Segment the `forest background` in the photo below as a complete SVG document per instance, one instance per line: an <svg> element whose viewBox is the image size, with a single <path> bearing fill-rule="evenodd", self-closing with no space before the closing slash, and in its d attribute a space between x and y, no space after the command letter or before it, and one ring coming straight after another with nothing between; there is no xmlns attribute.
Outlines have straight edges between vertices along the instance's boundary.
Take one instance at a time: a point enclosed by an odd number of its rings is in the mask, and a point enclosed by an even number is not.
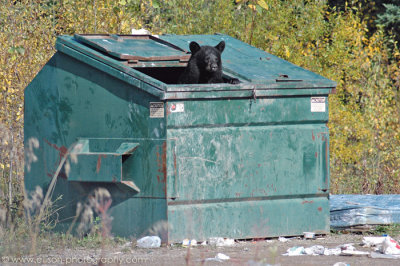
<svg viewBox="0 0 400 266"><path fill-rule="evenodd" d="M331 193L338 194L353 193L370 194L400 193L400 56L398 45L400 38L400 3L396 0L311 1L301 0L167 0L13 0L1 0L0 13L0 207L8 213L3 215L21 215L23 208L24 191L23 187L24 149L23 145L24 89L56 51L54 46L57 35L80 33L105 33L128 34L134 29L144 28L155 34L213 34L217 32L227 34L337 82L337 93L329 96Z"/></svg>

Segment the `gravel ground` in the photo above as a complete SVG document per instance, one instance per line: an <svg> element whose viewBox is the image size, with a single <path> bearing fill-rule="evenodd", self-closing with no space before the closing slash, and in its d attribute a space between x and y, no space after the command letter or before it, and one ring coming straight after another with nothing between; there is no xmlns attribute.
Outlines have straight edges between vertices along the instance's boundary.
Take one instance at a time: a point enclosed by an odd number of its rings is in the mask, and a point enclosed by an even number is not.
<svg viewBox="0 0 400 266"><path fill-rule="evenodd" d="M345 262L340 266L349 265L361 265L365 266L372 265L400 265L400 259L378 259L367 256L340 256L335 255L327 256L324 255L282 256L290 248L297 246L310 247L316 245L321 245L327 248L334 248L340 245L352 243L356 250L370 252L374 249L361 246L363 235L347 234L339 235L335 234L321 237L313 240L298 238L291 238L286 242L282 242L277 239L262 240L254 241L240 241L229 247L217 247L209 245L204 246L200 245L190 248L182 247L181 245L165 246L154 249L144 249L135 247L135 245L131 243L112 248L98 249L56 249L49 254L44 254L33 257L16 258L6 257L1 258L3 265L17 265L13 261L19 264L39 265L154 265L274 265L334 265L339 262ZM231 258L224 261L218 261L210 259L216 257L219 252Z"/></svg>

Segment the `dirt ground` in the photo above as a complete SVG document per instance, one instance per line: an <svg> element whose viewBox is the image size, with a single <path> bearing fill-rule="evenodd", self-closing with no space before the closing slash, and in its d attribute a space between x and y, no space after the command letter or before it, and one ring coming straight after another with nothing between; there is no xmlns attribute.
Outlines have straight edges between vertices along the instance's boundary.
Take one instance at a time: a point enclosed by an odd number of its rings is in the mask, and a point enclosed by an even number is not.
<svg viewBox="0 0 400 266"><path fill-rule="evenodd" d="M182 247L181 245L165 246L154 249L143 249L135 247L131 242L114 248L107 248L104 250L74 249L54 250L49 254L45 254L33 257L27 259L34 259L30 261L18 261L22 264L61 265L249 265L253 266L276 265L334 265L339 262L345 262L340 266L349 265L353 266L358 265L368 266L369 265L400 265L400 259L381 259L371 258L367 256L337 256L333 255L329 256L321 255L314 256L310 255L296 256L282 256L288 249L297 246L310 247L316 245L321 245L327 248L334 248L339 245L353 243L356 250L372 252L373 248L361 247L363 236L361 235L348 234L338 235L333 235L323 236L314 240L309 240L301 238L293 238L286 242L282 242L277 239L262 240L256 241L244 241L236 242L234 246L226 247L217 247L208 245L204 246L200 245L190 248ZM210 260L207 258L214 258L219 252L230 257L230 259L222 262ZM1 262L5 265L15 265L12 261L13 258L3 258Z"/></svg>

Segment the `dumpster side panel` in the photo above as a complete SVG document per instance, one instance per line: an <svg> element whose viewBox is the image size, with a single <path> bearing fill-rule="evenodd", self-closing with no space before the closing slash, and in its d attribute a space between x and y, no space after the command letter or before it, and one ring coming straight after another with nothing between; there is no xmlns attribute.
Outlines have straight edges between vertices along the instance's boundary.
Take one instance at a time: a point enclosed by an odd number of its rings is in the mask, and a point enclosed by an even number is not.
<svg viewBox="0 0 400 266"><path fill-rule="evenodd" d="M304 231L329 230L329 211L328 204L329 182L329 133L326 124L328 117L328 109L326 95L318 99L326 105L312 105L310 96L297 97L278 97L253 100L249 99L233 99L229 100L168 102L167 107L181 105L181 112L169 112L167 138L175 143L168 161L168 168L176 171L175 177L168 178L168 194L172 197L168 201L168 218L174 229L170 235L171 239L179 238L192 230L197 237L227 236L240 238L300 234ZM232 221L233 227L208 224L206 220ZM181 219L187 220L182 228L173 225ZM188 217L204 217L194 219ZM246 211L252 212L246 216Z"/></svg>
<svg viewBox="0 0 400 266"><path fill-rule="evenodd" d="M278 199L257 201L223 202L203 204L175 205L168 206L168 218L172 228L169 232L169 242L178 242L185 238L194 239L198 241L206 240L210 237L226 237L238 239L245 239L261 237L269 237L302 235L306 231L310 231L320 233L329 233L329 203L325 198L313 197L305 197L307 198Z"/></svg>
<svg viewBox="0 0 400 266"><path fill-rule="evenodd" d="M168 128L208 127L224 127L232 125L241 126L268 125L291 124L295 125L315 123L326 123L328 120L328 99L326 94L317 97L325 99L325 112L311 112L311 96L281 97L275 97L252 99L225 99L197 101L187 101L181 102L184 106L184 112L171 112L171 109L179 103L179 101L169 101L167 106Z"/></svg>
<svg viewBox="0 0 400 266"><path fill-rule="evenodd" d="M271 126L237 127L170 130L169 135L176 140L176 163L178 173L175 182L171 179L168 187L172 193L173 188L177 201L247 198L251 197L290 196L327 193L328 188L327 155L326 148L328 141L326 125L292 125L290 126Z"/></svg>
<svg viewBox="0 0 400 266"><path fill-rule="evenodd" d="M168 180L169 193L179 200L198 200L277 196L319 194L326 194L329 188L329 134L326 124L328 115L326 106L325 112L311 112L310 97L297 97L289 98L284 97L271 99L259 99L255 102L248 99L239 99L227 101L184 101L184 112L173 112L168 114L168 140L174 140L174 156L168 159L168 168L177 172L176 177ZM171 102L167 106L180 104L177 102Z"/></svg>
<svg viewBox="0 0 400 266"><path fill-rule="evenodd" d="M86 64L62 53L57 52L25 90L25 144L28 148L31 140L36 139L40 145L37 149L33 147L32 151L37 157L37 161L29 161L29 148L26 153L26 164L25 183L28 191L34 190L36 185L41 186L45 192L62 159L77 140L82 138L96 141L101 148L91 147L91 152L105 153L96 159L85 160L69 157L60 171L54 193L54 198L63 195L62 199L56 204L63 207L60 218L66 223L70 223L74 216L77 202L85 202L86 196L99 187L105 187L110 191L112 196L128 199L134 197L146 197L150 199L165 198L166 190L165 171L165 140L166 130L164 117L150 118L150 102L161 102L158 98ZM108 163L106 153L113 152L124 143L139 143L132 155L121 155L122 167L117 168ZM113 183L113 172L117 177L122 175L122 180L138 183L140 187L140 193L131 189L123 183ZM114 224L122 223L127 227L135 225L121 216L114 219ZM151 223L150 215L146 220L146 228L136 229L144 232ZM166 206L162 204L157 210L163 210L160 215L166 216ZM93 169L90 171L69 171L79 164L79 169ZM86 173L81 176L69 179L69 174ZM117 206L117 201L113 201L111 210Z"/></svg>

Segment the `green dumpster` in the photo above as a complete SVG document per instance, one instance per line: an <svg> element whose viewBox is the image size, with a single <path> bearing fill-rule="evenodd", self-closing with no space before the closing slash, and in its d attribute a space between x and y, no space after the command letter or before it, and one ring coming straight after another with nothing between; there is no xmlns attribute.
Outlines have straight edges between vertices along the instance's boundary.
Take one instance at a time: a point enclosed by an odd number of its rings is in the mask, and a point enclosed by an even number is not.
<svg viewBox="0 0 400 266"><path fill-rule="evenodd" d="M78 201L83 203L89 194L98 187L106 188L111 193L112 203L108 211L113 218L112 231L114 235L139 237L149 234L149 230L159 223L169 224L163 236L165 242L177 242L187 238L200 241L212 237L227 237L239 239L300 235L307 231L329 233L329 160L328 95L335 91L336 83L226 35L211 35L163 35L158 37L147 35L79 35L58 37L56 44L57 52L41 70L25 90L25 136L26 156L25 185L28 192L39 186L47 190L53 176L58 176L52 199L63 197L56 203L63 207L59 213L57 228L65 231L73 222ZM222 55L224 78L239 78L240 84L176 84L190 57L189 42L196 41L202 45L217 45L223 39L227 45ZM32 147L32 138L39 142L39 148ZM32 151L38 160L32 160Z"/></svg>

